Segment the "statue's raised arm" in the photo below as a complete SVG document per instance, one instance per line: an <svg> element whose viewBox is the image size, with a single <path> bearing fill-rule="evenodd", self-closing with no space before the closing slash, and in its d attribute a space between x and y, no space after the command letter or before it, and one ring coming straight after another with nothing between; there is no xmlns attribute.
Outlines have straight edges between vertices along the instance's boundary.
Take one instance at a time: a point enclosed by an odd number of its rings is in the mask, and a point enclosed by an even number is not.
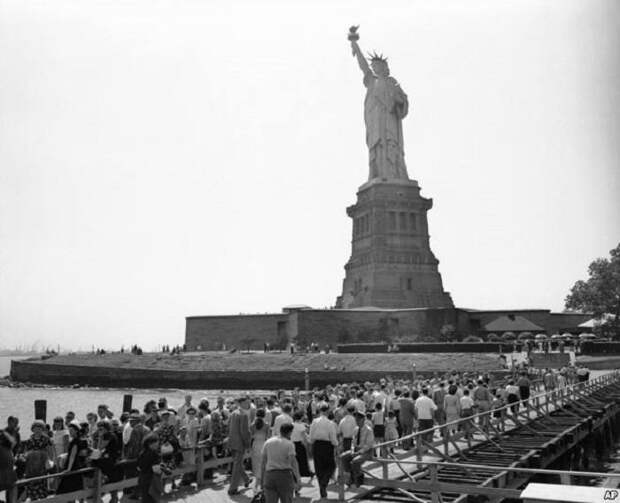
<svg viewBox="0 0 620 503"><path fill-rule="evenodd" d="M358 62L360 68L365 76L372 73L372 71L357 42L359 39L359 35L357 32L358 26L351 26L349 30L348 40L351 42L352 53L356 58Z"/></svg>

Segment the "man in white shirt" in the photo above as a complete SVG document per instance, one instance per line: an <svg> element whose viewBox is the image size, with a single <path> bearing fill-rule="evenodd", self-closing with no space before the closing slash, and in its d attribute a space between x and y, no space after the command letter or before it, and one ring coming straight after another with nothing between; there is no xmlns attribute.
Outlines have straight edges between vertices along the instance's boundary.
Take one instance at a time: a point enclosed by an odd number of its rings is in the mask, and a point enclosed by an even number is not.
<svg viewBox="0 0 620 503"><path fill-rule="evenodd" d="M139 411L136 409L132 409L127 421L123 426L122 435L122 440L123 448L128 444L132 433L133 427L139 420Z"/></svg>
<svg viewBox="0 0 620 503"><path fill-rule="evenodd" d="M387 401L386 386L381 384L381 387L376 387L372 395L373 402L372 407L374 409L377 403L381 403L383 410L386 410Z"/></svg>
<svg viewBox="0 0 620 503"><path fill-rule="evenodd" d="M363 399L364 394L363 391L358 391L355 398L351 399L347 405L349 406L350 405L354 406L356 410L362 413L366 413L366 405Z"/></svg>
<svg viewBox="0 0 620 503"><path fill-rule="evenodd" d="M286 423L281 426L280 435L269 438L262 447L261 480L258 481L258 485L263 487L265 496L265 503L278 503L278 499L282 503L292 503L295 489L299 486L300 476L294 446L290 439L293 428L292 424Z"/></svg>
<svg viewBox="0 0 620 503"><path fill-rule="evenodd" d="M355 410L355 406L350 406L346 409L346 413L339 423L338 428L338 433L341 439L341 451L344 452L351 450L352 441L354 433L356 426L356 421L354 416Z"/></svg>
<svg viewBox="0 0 620 503"><path fill-rule="evenodd" d="M292 409L291 405L287 403L282 406L282 413L278 415L275 419L273 423L273 427L272 434L275 436L279 436L281 427L284 424L293 424L293 419L291 416Z"/></svg>
<svg viewBox="0 0 620 503"><path fill-rule="evenodd" d="M437 409L436 405L428 395L428 388L423 388L420 396L415 400L415 409L417 414L419 425L419 431L423 431L433 427L434 423L433 418ZM433 431L424 435L424 439L430 442L433 436Z"/></svg>
<svg viewBox="0 0 620 503"><path fill-rule="evenodd" d="M192 400L192 395L190 394L186 394L184 400L185 398L184 404L179 407L177 411L178 417L181 422L181 424L184 424L184 422L188 407L193 407L193 406L191 402Z"/></svg>
<svg viewBox="0 0 620 503"><path fill-rule="evenodd" d="M337 434L337 429L335 423L328 419L327 415L329 411L329 407L327 403L323 403L319 406L320 414L318 418L314 419L310 427L310 431L309 440L312 446L315 471L319 484L321 498L327 498L327 486L332 475L336 467L334 455L335 449L338 445Z"/></svg>

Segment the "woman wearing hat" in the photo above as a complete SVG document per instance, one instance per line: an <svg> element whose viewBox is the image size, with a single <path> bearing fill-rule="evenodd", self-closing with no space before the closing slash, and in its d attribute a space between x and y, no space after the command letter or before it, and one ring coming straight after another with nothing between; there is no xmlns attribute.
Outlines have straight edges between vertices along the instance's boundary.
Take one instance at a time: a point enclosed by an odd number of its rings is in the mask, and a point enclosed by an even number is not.
<svg viewBox="0 0 620 503"><path fill-rule="evenodd" d="M80 425L76 420L69 423L68 428L70 439L67 452L67 458L66 465L61 473L67 473L81 469L86 467L86 460L88 453L88 444L85 438L81 434ZM76 491L83 489L83 478L81 474L63 475L56 493L66 493Z"/></svg>
<svg viewBox="0 0 620 503"><path fill-rule="evenodd" d="M65 428L64 419L59 416L54 418L52 425L52 441L54 445L55 453L55 462L57 466L60 465L63 455L68 452L68 446L70 439L69 432Z"/></svg>
<svg viewBox="0 0 620 503"><path fill-rule="evenodd" d="M180 451L179 443L176 434L176 416L173 411L168 409L160 411L161 421L154 431L157 435L159 439L161 447L160 451L162 459L162 464L168 472L175 469L177 464L177 457ZM172 480L173 490L175 487L175 481Z"/></svg>
<svg viewBox="0 0 620 503"><path fill-rule="evenodd" d="M52 441L46 432L46 426L44 422L40 420L35 420L32 424L31 428L32 434L29 439L24 442L25 468L25 478L29 478L41 476L46 474L49 467L54 456ZM26 497L33 500L47 497L48 492L46 479L41 481L32 482L26 486Z"/></svg>
<svg viewBox="0 0 620 503"><path fill-rule="evenodd" d="M188 466L196 464L196 453L195 448L197 447L200 430L200 422L197 417L197 410L192 404L185 409L185 417L182 421L183 425L180 429L179 434L179 445L182 450L182 456L184 465ZM186 485L195 480L195 474L185 473L182 479L182 485Z"/></svg>

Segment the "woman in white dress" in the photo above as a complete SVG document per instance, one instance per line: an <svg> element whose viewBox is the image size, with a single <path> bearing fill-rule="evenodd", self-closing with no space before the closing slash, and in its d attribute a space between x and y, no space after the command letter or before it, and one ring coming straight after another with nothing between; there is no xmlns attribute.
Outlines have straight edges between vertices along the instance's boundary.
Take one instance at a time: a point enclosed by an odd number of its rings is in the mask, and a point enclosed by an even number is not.
<svg viewBox="0 0 620 503"><path fill-rule="evenodd" d="M444 402L443 406L446 414L446 423L450 423L461 418L461 405L459 397L457 395L457 386L453 384L449 387L448 392L444 397ZM448 425L448 434L454 434L457 429L457 425Z"/></svg>
<svg viewBox="0 0 620 503"><path fill-rule="evenodd" d="M251 434L252 438L251 449L251 459L252 469L255 479L255 485L261 478L261 455L263 446L268 436L269 428L265 421L265 409L260 408L256 410L256 416L251 425Z"/></svg>

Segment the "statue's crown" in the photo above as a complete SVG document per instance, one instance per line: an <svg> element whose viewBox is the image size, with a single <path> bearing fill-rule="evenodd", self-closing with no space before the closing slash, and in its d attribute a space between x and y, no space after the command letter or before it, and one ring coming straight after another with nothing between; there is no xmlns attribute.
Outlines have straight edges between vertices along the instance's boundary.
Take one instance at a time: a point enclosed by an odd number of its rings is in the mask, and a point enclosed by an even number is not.
<svg viewBox="0 0 620 503"><path fill-rule="evenodd" d="M368 53L368 56L371 61L380 61L386 63L388 58L383 56L383 54L379 54L375 52L371 53Z"/></svg>

